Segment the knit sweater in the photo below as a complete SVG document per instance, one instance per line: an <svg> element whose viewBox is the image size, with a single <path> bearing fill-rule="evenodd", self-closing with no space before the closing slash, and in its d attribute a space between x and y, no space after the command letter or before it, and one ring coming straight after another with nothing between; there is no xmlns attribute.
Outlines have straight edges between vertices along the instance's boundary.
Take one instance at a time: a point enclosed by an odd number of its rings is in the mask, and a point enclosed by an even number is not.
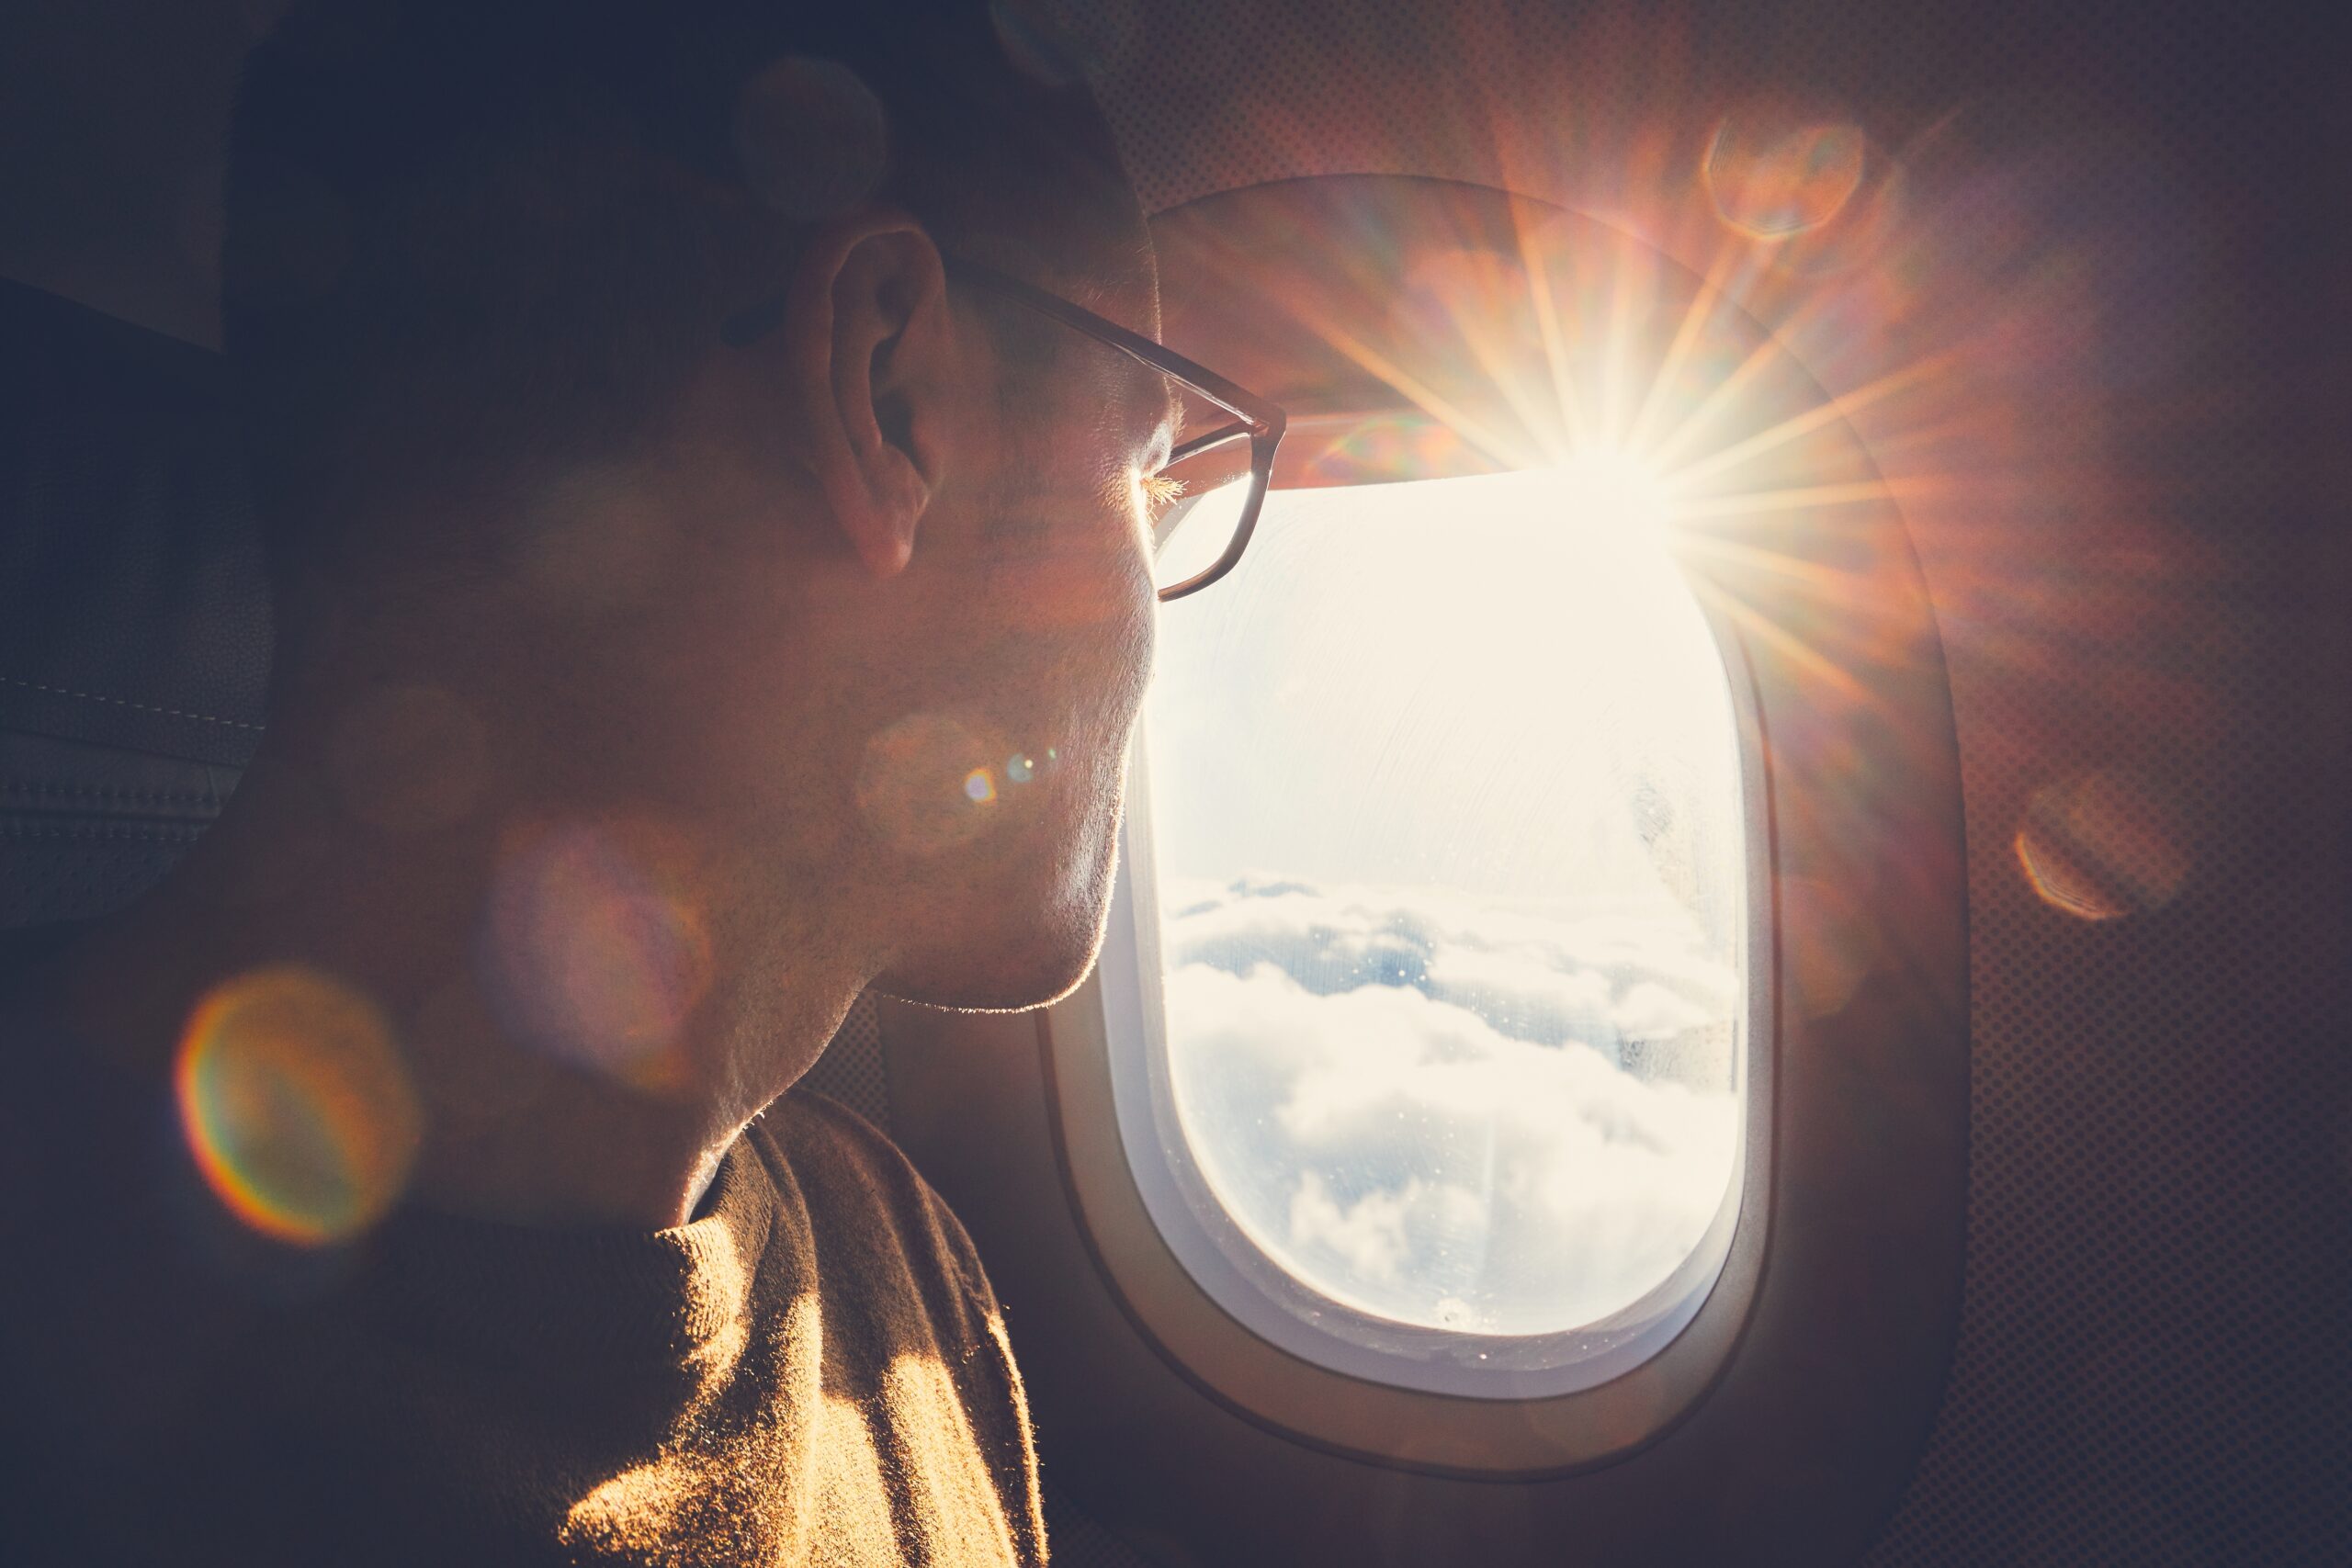
<svg viewBox="0 0 2352 1568"><path fill-rule="evenodd" d="M1042 1564L1046 1550L1025 1401L998 1305L966 1233L895 1147L854 1114L815 1095L789 1093L729 1152L697 1219L659 1233L532 1231L400 1211L357 1244L325 1250L285 1247L242 1231L197 1179L159 1084L88 1063L49 1032L0 1022L0 1562L470 1564Z"/></svg>

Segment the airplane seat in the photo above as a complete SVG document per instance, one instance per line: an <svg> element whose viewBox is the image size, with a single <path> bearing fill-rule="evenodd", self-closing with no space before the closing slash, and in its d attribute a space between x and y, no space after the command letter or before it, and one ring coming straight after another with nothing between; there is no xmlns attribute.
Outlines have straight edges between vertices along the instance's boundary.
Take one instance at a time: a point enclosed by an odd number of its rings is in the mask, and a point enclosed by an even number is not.
<svg viewBox="0 0 2352 1568"><path fill-rule="evenodd" d="M261 736L272 624L261 555L215 355L17 283L0 281L0 928L96 917L129 902L160 877L217 814Z"/></svg>

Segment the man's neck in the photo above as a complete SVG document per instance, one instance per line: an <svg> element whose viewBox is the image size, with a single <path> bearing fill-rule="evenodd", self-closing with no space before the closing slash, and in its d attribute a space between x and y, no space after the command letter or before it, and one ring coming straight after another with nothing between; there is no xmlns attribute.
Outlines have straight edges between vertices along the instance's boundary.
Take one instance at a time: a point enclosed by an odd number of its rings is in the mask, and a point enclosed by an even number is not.
<svg viewBox="0 0 2352 1568"><path fill-rule="evenodd" d="M699 921L690 991L672 953L599 951L599 928L562 925L595 891L556 879L545 891L552 926L502 931L498 910L513 905L510 823L522 818L564 823L561 812L481 812L437 832L383 831L353 822L306 784L303 770L262 762L253 770L220 823L153 896L93 930L66 962L62 1003L71 1021L98 1041L162 1062L197 1004L219 986L267 965L298 964L365 998L390 1024L423 1111L423 1134L405 1197L428 1206L523 1224L663 1227L688 1220L741 1129L815 1060L865 977L814 940L782 964L796 922L765 910L760 931L744 932L719 909L645 910L641 886L603 930L626 937ZM518 1019L511 949L537 942L537 979L578 980L593 1009L604 979L648 979L654 995L619 994L634 1058L577 1050L549 1028L594 1029L594 1015Z"/></svg>

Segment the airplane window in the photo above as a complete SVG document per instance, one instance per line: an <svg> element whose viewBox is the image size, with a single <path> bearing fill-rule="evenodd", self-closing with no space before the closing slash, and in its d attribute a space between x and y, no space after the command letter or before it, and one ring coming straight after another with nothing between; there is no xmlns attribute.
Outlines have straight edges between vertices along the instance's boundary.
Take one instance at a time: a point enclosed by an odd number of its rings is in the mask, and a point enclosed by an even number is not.
<svg viewBox="0 0 2352 1568"><path fill-rule="evenodd" d="M1219 591L1167 608L1138 760L1128 853L1150 1061L1114 1071L1122 1101L1157 1094L1161 1143L1182 1179L1144 1184L1166 1231L1173 1188L1239 1278L1280 1272L1294 1313L1333 1333L1385 1348L1435 1330L1526 1369L1530 1338L1634 1319L1724 1232L1742 1156L1747 850L1738 726L1723 652L1674 558L1667 494L1630 464L1600 455L1555 469L1275 492L1250 551ZM1221 545L1216 519L1184 518L1167 550Z"/></svg>

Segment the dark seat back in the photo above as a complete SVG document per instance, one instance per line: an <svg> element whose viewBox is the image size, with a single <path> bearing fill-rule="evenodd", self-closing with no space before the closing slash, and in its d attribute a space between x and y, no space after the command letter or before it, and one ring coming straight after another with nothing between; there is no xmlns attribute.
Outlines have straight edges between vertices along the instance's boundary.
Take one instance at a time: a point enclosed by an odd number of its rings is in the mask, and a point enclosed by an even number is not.
<svg viewBox="0 0 2352 1568"><path fill-rule="evenodd" d="M130 900L160 876L218 812L261 736L273 637L261 552L216 355L15 283L0 282L0 927L99 915Z"/></svg>

